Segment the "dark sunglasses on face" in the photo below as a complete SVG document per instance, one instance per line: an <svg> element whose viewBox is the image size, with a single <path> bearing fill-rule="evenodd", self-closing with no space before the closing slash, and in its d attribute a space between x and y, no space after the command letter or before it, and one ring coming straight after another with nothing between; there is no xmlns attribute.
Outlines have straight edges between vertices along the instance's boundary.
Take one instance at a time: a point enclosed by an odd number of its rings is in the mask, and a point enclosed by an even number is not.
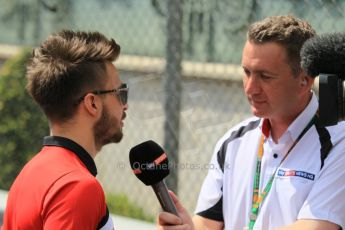
<svg viewBox="0 0 345 230"><path fill-rule="evenodd" d="M129 89L127 84L126 83L122 83L120 87L114 89L108 90L95 90L90 93L92 93L98 95L110 93L113 93L113 95L117 96L120 100L123 105L126 105L128 100L128 93ZM84 99L85 95L78 100L79 103Z"/></svg>
<svg viewBox="0 0 345 230"><path fill-rule="evenodd" d="M127 104L128 98L128 93L129 89L127 84L125 83L124 83L118 88L117 88L109 90L96 90L91 92L97 95L105 94L110 93L114 93L114 95L118 96L118 97L123 105Z"/></svg>

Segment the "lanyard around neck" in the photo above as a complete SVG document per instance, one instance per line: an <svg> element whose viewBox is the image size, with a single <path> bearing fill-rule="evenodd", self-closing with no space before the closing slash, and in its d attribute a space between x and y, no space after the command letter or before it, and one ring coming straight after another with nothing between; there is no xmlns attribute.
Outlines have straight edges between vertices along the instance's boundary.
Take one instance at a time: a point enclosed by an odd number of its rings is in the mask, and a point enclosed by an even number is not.
<svg viewBox="0 0 345 230"><path fill-rule="evenodd" d="M304 135L315 122L317 118L316 114L310 121L297 138L287 152L274 172L271 176L264 189L260 195L259 193L259 189L261 169L261 163L264 150L263 146L264 144L264 134L261 135L261 137L257 156L256 171L254 177L254 178L252 205L250 217L249 229L252 230L253 228L259 212L259 208L269 192L272 186L275 175L278 169L282 164L296 144L300 141Z"/></svg>

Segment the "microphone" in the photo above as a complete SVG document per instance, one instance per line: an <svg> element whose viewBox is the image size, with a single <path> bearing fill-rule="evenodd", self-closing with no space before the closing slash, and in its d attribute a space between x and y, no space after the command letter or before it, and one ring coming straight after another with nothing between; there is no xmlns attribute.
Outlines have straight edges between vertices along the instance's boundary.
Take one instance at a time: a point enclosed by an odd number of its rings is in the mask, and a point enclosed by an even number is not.
<svg viewBox="0 0 345 230"><path fill-rule="evenodd" d="M177 217L178 215L176 208L168 192L167 186L164 181L164 178L169 175L169 164L167 156L165 152L158 144L151 140L142 143L134 147L130 150L129 157L131 167L134 173L137 177L140 180L146 185L152 187L160 203L163 210L170 213L175 214Z"/></svg>
<svg viewBox="0 0 345 230"><path fill-rule="evenodd" d="M345 77L345 33L330 33L308 39L304 44L301 50L301 66L308 75L312 77L319 76L319 112L320 124L324 126L335 125L337 122L345 119L345 107L344 86L343 82Z"/></svg>
<svg viewBox="0 0 345 230"><path fill-rule="evenodd" d="M309 76L315 77L321 74L329 74L344 75L345 71L345 33L330 33L311 38L306 41L302 47L301 52L301 64L302 68L306 71Z"/></svg>

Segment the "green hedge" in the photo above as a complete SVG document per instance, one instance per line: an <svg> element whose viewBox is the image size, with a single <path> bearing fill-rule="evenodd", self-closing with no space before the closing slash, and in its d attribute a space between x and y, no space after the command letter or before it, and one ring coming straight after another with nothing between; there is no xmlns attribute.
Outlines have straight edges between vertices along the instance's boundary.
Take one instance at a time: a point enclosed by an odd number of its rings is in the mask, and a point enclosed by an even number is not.
<svg viewBox="0 0 345 230"><path fill-rule="evenodd" d="M43 136L48 135L49 131L48 124L43 114L40 110L38 106L29 95L25 89L26 82L25 75L25 65L31 55L31 49L25 49L17 55L7 60L2 67L0 71L0 188L8 190L19 172L24 165L33 155L39 151L42 145Z"/></svg>
<svg viewBox="0 0 345 230"><path fill-rule="evenodd" d="M137 207L134 203L130 202L126 195L124 194L113 194L107 193L106 196L106 200L108 208L110 213L133 218L151 222L154 222L154 217L150 216L146 214L145 213L142 208Z"/></svg>

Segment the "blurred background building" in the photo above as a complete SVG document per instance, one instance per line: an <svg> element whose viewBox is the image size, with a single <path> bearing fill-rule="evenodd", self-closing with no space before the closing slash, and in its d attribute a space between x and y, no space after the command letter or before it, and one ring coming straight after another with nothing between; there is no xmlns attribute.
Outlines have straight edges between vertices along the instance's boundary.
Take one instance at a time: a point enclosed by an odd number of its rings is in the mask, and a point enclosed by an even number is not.
<svg viewBox="0 0 345 230"><path fill-rule="evenodd" d="M121 46L121 56L115 63L124 82L128 82L130 88L129 101L129 108L125 122L123 142L116 144L105 146L96 159L99 173L98 178L108 194L124 194L129 201L140 207L150 216L155 216L161 208L151 188L143 185L132 173L128 160L128 154L131 147L151 138L165 148L172 163L171 174L167 180L168 186L176 192L189 211L193 212L202 182L208 170L214 166L208 164L217 140L231 127L251 114L242 90L241 73L241 53L247 27L252 22L271 15L291 14L308 20L319 34L327 32L342 32L345 27L345 1L339 0L177 0L0 0L0 65L17 52L20 47L37 45L50 34L65 28L90 31L96 30L116 40ZM0 139L10 139L0 132Z"/></svg>

